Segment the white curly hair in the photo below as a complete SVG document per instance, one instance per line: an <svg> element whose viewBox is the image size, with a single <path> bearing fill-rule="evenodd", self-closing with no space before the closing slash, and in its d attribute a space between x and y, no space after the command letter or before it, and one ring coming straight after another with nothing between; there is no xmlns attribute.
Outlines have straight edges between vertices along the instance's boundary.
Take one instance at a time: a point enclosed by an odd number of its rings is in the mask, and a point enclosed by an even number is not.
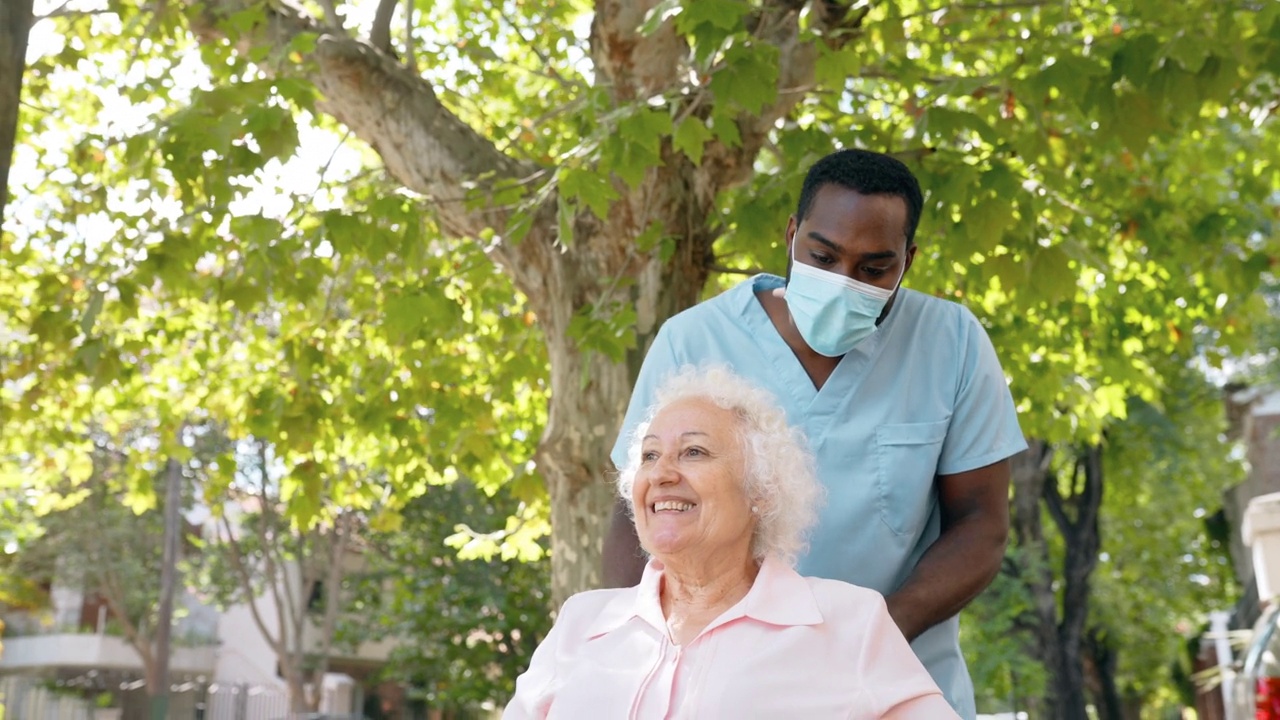
<svg viewBox="0 0 1280 720"><path fill-rule="evenodd" d="M817 479L815 462L802 432L788 424L785 414L771 393L731 371L727 366L716 364L700 366L686 365L664 380L656 392L655 400L630 438L626 464L618 471L617 488L633 518L635 513L632 491L640 462L642 442L654 418L661 410L677 401L694 398L706 398L721 408L732 411L737 418L746 469L743 481L747 497L758 509L757 524L752 542L752 552L757 561L771 555L794 567L798 555L807 548L808 533L816 521L818 507L826 494Z"/></svg>

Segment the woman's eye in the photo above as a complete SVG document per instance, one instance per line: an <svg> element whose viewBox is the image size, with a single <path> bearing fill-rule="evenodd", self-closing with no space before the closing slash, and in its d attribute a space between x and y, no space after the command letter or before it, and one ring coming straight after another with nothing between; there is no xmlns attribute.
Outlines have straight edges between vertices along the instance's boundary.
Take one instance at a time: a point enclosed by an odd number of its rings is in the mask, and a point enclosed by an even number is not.
<svg viewBox="0 0 1280 720"><path fill-rule="evenodd" d="M700 456L706 453L700 448L694 447L686 450L686 455L693 456Z"/></svg>
<svg viewBox="0 0 1280 720"><path fill-rule="evenodd" d="M641 453L641 461L645 463L654 461L657 457L657 453L652 451L647 451Z"/></svg>

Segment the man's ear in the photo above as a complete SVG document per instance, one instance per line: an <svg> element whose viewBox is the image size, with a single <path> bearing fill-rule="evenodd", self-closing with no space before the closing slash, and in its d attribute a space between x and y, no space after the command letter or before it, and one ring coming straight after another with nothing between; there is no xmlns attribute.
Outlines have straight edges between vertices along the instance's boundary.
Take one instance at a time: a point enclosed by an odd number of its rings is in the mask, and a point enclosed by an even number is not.
<svg viewBox="0 0 1280 720"><path fill-rule="evenodd" d="M906 248L905 255L906 256L905 265L903 272L904 276L910 269L914 260L918 246L912 243Z"/></svg>
<svg viewBox="0 0 1280 720"><path fill-rule="evenodd" d="M789 258L792 254L792 245L796 233L798 229L798 221L795 215L790 215L784 238L788 256Z"/></svg>

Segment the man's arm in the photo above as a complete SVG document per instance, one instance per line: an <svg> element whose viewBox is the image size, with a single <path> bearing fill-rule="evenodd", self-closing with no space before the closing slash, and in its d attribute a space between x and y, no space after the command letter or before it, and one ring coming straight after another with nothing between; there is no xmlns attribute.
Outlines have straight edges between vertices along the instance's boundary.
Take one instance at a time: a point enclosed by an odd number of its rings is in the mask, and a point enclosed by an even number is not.
<svg viewBox="0 0 1280 720"><path fill-rule="evenodd" d="M613 588L634 586L638 584L642 576L646 561L637 537L634 524L628 513L626 502L622 498L617 498L610 527L604 539L603 556L603 577L604 587Z"/></svg>
<svg viewBox="0 0 1280 720"><path fill-rule="evenodd" d="M1008 534L1010 465L1007 459L978 469L937 478L942 518L941 534L925 553L902 587L886 598L890 614L909 641L913 640L926 630L956 614L987 587L1001 567Z"/></svg>

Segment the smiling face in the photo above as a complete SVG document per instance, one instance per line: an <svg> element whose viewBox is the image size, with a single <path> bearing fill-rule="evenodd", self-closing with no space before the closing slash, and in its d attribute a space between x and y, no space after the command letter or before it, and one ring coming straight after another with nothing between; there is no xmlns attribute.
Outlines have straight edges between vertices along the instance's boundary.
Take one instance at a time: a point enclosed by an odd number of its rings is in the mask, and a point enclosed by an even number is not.
<svg viewBox="0 0 1280 720"><path fill-rule="evenodd" d="M689 398L673 402L656 414L641 444L641 459L632 490L636 528L642 547L665 563L741 562L750 559L752 539L756 524L745 488L745 460L736 415L704 398Z"/></svg>

